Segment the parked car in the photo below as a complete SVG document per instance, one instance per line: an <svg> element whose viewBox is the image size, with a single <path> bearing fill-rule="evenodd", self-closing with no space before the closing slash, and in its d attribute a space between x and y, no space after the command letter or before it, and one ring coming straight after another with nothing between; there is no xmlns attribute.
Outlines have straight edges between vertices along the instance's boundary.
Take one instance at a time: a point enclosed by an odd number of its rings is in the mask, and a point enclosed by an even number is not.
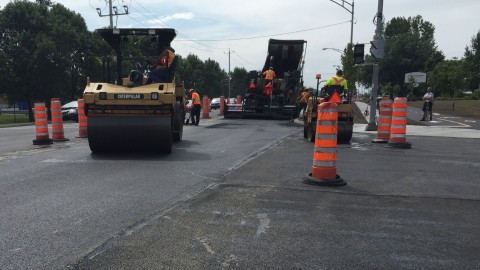
<svg viewBox="0 0 480 270"><path fill-rule="evenodd" d="M77 101L73 101L66 104L61 107L63 121L67 121L71 120L77 122L78 122L78 103Z"/></svg>
<svg viewBox="0 0 480 270"><path fill-rule="evenodd" d="M213 98L210 105L211 107L211 109L219 109L220 107L220 98Z"/></svg>

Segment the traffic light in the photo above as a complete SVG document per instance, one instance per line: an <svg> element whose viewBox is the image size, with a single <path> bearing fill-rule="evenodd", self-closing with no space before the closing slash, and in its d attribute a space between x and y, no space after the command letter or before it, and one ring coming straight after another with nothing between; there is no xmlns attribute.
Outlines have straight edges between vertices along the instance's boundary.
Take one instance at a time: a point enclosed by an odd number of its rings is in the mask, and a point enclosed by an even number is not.
<svg viewBox="0 0 480 270"><path fill-rule="evenodd" d="M378 39L370 42L371 44L370 53L377 59L382 59L384 56L384 50L385 40L383 39Z"/></svg>
<svg viewBox="0 0 480 270"><path fill-rule="evenodd" d="M354 46L354 57L353 55L354 60L354 64L363 64L364 62L364 44L357 44L355 45Z"/></svg>

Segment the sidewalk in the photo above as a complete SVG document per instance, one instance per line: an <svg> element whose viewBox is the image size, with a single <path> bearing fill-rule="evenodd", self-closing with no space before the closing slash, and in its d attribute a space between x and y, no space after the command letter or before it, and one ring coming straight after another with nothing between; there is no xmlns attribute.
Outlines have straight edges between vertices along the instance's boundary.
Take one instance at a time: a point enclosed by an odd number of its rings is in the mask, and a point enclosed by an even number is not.
<svg viewBox="0 0 480 270"><path fill-rule="evenodd" d="M470 138L480 138L480 130L476 129L468 128L463 128L447 126L436 126L423 124L426 122L420 122L418 118L412 119L411 115L407 114L409 122L413 122L417 125L407 125L407 131L406 136L412 135L421 136L447 137ZM354 132L363 133L369 133L376 134L376 131L365 131L366 124L354 124ZM359 109L363 112L369 106L365 102L357 101L355 103ZM368 123L370 117L364 116ZM377 109L377 118L379 114ZM415 108L415 110L420 110ZM412 116L415 117L416 115Z"/></svg>

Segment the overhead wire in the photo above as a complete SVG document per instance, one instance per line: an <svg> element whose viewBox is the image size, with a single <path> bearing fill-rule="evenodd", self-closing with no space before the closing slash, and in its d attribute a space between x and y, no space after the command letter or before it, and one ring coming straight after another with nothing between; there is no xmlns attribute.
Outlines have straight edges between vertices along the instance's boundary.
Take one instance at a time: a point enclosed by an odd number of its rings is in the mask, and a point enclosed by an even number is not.
<svg viewBox="0 0 480 270"><path fill-rule="evenodd" d="M185 41L207 41L211 42L226 41L232 41L245 40L263 38L291 34L298 33L320 29L339 25L343 24L348 23L351 21L349 20L347 21L317 27L299 30L295 31L287 32L282 33L265 35L249 37L239 38L216 39L212 39L206 40L207 39L199 40L182 40Z"/></svg>
<svg viewBox="0 0 480 270"><path fill-rule="evenodd" d="M152 15L159 21L166 26L172 28L169 24L165 22L155 14L151 12L151 11L147 9L141 4L136 0L132 0L135 2L142 8L147 12ZM212 49L219 50L224 50L227 48L221 48L215 47L199 42L191 40L184 40L187 41L192 41L198 44ZM188 39L190 39L192 38L187 35L182 33L183 32L178 31L178 35ZM140 12L139 13L141 14L148 18L146 15ZM179 41L185 41L183 40L176 40Z"/></svg>

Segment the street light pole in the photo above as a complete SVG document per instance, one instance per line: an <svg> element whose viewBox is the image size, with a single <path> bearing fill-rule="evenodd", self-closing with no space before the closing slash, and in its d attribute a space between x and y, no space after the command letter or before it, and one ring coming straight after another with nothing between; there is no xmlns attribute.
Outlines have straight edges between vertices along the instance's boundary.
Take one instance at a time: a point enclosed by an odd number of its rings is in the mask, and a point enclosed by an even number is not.
<svg viewBox="0 0 480 270"><path fill-rule="evenodd" d="M343 56L344 52L342 50L334 48L322 48L322 50L329 50L327 49L332 50L333 50L342 54Z"/></svg>
<svg viewBox="0 0 480 270"><path fill-rule="evenodd" d="M354 0L350 3L344 0L341 0L341 3L340 3L335 0L329 0L331 1L345 9L345 10L351 14L351 28L350 43L353 44L353 33L354 15ZM351 9L350 11L345 4L349 5Z"/></svg>

